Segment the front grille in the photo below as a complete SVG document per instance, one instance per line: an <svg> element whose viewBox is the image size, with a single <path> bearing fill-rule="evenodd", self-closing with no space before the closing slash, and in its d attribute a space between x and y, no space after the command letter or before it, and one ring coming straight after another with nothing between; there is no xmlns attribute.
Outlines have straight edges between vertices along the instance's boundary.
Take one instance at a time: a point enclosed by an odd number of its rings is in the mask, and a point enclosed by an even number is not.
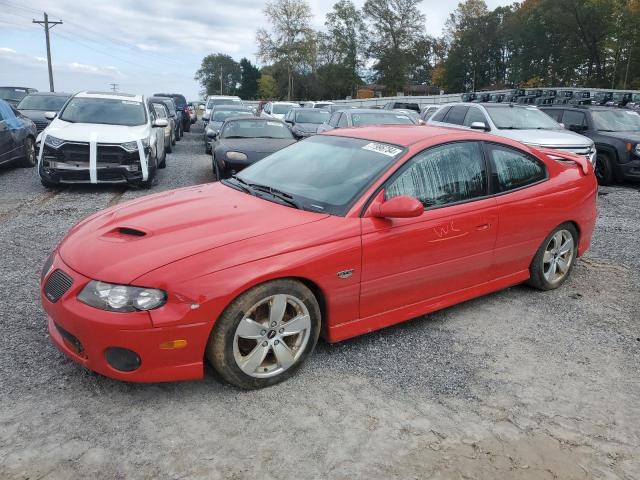
<svg viewBox="0 0 640 480"><path fill-rule="evenodd" d="M75 164L79 166L88 166L90 155L90 148L88 143L67 143L62 145L59 149L53 149L46 146L44 154L46 160ZM96 162L99 168L102 164L106 164L102 166L127 165L135 164L139 162L139 155L137 151L133 152L128 152L117 145L108 145L98 144L96 148Z"/></svg>
<svg viewBox="0 0 640 480"><path fill-rule="evenodd" d="M48 126L49 122L46 120L34 120L34 124L36 125L37 131L37 132L41 132L43 130Z"/></svg>
<svg viewBox="0 0 640 480"><path fill-rule="evenodd" d="M57 268L49 277L45 285L44 290L45 295L52 303L56 303L69 289L72 286L73 282L72 278L62 271Z"/></svg>
<svg viewBox="0 0 640 480"><path fill-rule="evenodd" d="M591 146L544 146L543 148L555 149L558 150L565 151L583 156L588 157L591 151Z"/></svg>

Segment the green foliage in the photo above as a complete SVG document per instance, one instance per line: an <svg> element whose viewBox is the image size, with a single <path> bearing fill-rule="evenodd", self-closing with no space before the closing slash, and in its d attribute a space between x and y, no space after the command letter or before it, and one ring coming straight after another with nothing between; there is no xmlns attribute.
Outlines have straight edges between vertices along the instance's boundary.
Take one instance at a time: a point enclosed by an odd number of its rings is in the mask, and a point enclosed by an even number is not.
<svg viewBox="0 0 640 480"><path fill-rule="evenodd" d="M221 53L208 55L203 58L200 69L196 72L195 77L201 84L206 95L215 94L234 95L242 77L242 72L239 63L234 60L228 55Z"/></svg>
<svg viewBox="0 0 640 480"><path fill-rule="evenodd" d="M252 100L258 98L258 82L261 76L259 69L255 66L246 58L242 58L240 61L240 66L242 74L240 87L236 93L243 99Z"/></svg>
<svg viewBox="0 0 640 480"><path fill-rule="evenodd" d="M260 98L267 100L277 98L277 93L276 82L273 76L268 74L263 73L258 81L258 93Z"/></svg>

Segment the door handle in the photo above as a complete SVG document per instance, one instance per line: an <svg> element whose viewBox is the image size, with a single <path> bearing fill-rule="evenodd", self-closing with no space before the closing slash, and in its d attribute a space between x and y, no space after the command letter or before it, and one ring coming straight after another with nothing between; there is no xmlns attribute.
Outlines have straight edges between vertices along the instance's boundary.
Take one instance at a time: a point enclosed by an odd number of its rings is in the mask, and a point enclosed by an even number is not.
<svg viewBox="0 0 640 480"><path fill-rule="evenodd" d="M484 224L479 225L475 228L479 231L483 231L488 230L491 226L491 224L490 223L486 223Z"/></svg>

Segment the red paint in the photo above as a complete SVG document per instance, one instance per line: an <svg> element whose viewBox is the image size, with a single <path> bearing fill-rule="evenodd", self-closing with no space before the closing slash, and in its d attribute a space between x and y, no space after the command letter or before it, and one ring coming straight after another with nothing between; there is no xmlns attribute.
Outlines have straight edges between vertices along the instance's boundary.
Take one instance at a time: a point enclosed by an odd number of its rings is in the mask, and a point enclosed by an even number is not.
<svg viewBox="0 0 640 480"><path fill-rule="evenodd" d="M312 285L324 300L324 335L328 341L335 342L425 314L527 280L529 262L547 234L560 223L574 221L580 233L579 254L587 250L595 223L597 186L591 165L563 155L564 162L518 143L479 132L416 126L412 127L369 127L333 131L331 135L352 136L405 146L406 153L362 195L345 217L301 211L253 197L218 183L196 186L149 196L99 212L74 226L58 247L51 271L59 267L74 279L73 287L55 304L40 296L49 318L50 338L69 358L107 376L130 381L165 381L202 378L205 345L216 318L233 299L252 286L275 278L296 277ZM530 188L437 209L418 210L414 200L406 197L384 202L381 186L405 161L426 148L454 140L487 140L515 147L538 157L547 167L550 179ZM79 303L75 297L90 279L165 289L168 293L167 305L148 312L110 313ZM103 352L111 345L135 350L143 360L140 369L126 374L108 367ZM86 353L80 357L66 344L54 326L53 321L82 341ZM163 350L159 345L179 339L187 340L186 348ZM140 230L144 236L122 234L120 227ZM352 277L341 280L336 272L354 268Z"/></svg>

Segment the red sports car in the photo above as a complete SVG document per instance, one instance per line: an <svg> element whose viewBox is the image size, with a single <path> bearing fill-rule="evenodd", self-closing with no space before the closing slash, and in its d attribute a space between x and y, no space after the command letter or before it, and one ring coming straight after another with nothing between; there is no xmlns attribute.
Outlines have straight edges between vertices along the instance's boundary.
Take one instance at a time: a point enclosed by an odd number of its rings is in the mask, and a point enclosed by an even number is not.
<svg viewBox="0 0 640 480"><path fill-rule="evenodd" d="M258 388L274 384L292 375L312 352L320 334L332 343L403 321L522 282L544 290L557 288L566 280L577 258L588 248L595 222L597 183L588 159L568 153L536 150L513 141L479 132L430 127L389 126L339 130L310 138L279 151L229 179L149 196L98 212L72 228L47 261L42 274L41 296L52 340L71 359L103 375L122 380L148 382L202 378L205 357L226 381L243 388Z"/></svg>

